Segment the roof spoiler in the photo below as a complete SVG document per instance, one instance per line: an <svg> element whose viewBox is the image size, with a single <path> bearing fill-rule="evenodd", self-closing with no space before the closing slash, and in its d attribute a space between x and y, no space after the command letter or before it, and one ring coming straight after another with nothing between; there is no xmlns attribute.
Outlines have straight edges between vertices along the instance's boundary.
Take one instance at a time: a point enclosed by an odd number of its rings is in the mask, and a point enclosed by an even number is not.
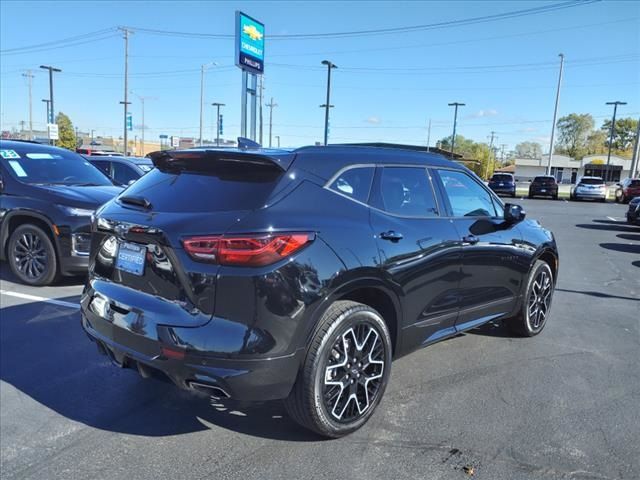
<svg viewBox="0 0 640 480"><path fill-rule="evenodd" d="M166 150L154 152L147 156L151 159L155 167L161 170L182 170L201 171L214 170L218 168L230 167L233 165L252 165L264 167L275 167L282 171L286 171L292 161L291 157L287 156L280 158L264 154L239 151L209 150Z"/></svg>

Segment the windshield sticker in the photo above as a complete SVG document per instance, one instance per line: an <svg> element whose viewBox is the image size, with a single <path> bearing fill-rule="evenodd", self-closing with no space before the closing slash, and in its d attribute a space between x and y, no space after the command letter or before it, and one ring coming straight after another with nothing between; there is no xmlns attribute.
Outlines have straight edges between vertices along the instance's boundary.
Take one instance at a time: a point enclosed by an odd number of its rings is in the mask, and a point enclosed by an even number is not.
<svg viewBox="0 0 640 480"><path fill-rule="evenodd" d="M14 171L18 177L27 177L27 174L19 162L15 160L9 160L8 162L11 167Z"/></svg>
<svg viewBox="0 0 640 480"><path fill-rule="evenodd" d="M47 153L27 153L26 156L30 159L52 159L54 158L51 154Z"/></svg>
<svg viewBox="0 0 640 480"><path fill-rule="evenodd" d="M13 150L7 149L4 149L0 150L0 156L5 159L18 159L21 157Z"/></svg>

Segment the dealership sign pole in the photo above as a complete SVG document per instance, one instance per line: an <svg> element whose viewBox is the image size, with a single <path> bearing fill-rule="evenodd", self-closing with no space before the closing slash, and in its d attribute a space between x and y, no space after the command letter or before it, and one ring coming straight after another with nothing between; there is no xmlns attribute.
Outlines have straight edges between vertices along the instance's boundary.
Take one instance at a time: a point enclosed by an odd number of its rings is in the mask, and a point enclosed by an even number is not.
<svg viewBox="0 0 640 480"><path fill-rule="evenodd" d="M264 34L265 28L263 24L240 11L236 11L235 59L235 63L242 71L241 116L241 136L256 141L257 106L257 76L263 74L264 68ZM250 101L250 120L249 135L247 135L248 107Z"/></svg>

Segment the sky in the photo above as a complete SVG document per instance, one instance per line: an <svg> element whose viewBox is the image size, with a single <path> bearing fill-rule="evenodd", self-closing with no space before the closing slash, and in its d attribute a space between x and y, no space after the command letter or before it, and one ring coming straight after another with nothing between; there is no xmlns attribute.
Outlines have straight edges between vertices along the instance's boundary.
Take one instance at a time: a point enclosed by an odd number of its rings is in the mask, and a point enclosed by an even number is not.
<svg viewBox="0 0 640 480"><path fill-rule="evenodd" d="M27 78L22 75L30 68L33 73L33 128L44 128L46 117L44 99L48 98L48 74L38 66L50 64L63 70L54 77L55 110L64 112L81 131L95 130L95 135L122 136L124 48L122 34L110 29L124 25L134 30L129 41L129 90L134 126L142 127L140 96L145 98L146 141L162 134L193 138L199 135L200 65L216 62L205 75L205 138L213 138L215 115L211 102L223 102L224 138L236 138L240 132L241 71L234 65L234 11L240 10L265 23L265 103L274 98L273 136L279 135L282 147L311 144L323 138L326 70L320 62L327 58L339 67L332 72L330 143L373 141L427 145L431 120L430 145L452 133L453 101L467 104L459 109L457 133L484 143L492 131L508 152L520 141L549 142L561 52L566 56L558 116L574 112L593 114L598 126L613 113L606 101L627 101L617 115L640 117L640 1L596 1L549 12L464 24L451 22L564 3L531 1L285 2L228 2L0 1L0 129L18 128L29 119ZM437 28L347 36L308 38L299 35L385 29L446 23ZM100 34L77 39L69 45L51 42L105 30ZM266 145L268 141L268 108L264 107ZM153 33L142 29L188 33L192 35ZM140 137L140 127L128 135Z"/></svg>

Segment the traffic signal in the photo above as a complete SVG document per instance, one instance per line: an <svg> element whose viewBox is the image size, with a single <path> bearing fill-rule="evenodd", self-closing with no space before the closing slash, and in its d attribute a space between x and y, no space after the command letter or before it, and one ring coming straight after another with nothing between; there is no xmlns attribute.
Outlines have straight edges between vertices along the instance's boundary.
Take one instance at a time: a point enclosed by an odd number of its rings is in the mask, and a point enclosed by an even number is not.
<svg viewBox="0 0 640 480"><path fill-rule="evenodd" d="M127 113L126 122L126 127L128 131L132 131L133 130L132 121L132 115L131 113Z"/></svg>

